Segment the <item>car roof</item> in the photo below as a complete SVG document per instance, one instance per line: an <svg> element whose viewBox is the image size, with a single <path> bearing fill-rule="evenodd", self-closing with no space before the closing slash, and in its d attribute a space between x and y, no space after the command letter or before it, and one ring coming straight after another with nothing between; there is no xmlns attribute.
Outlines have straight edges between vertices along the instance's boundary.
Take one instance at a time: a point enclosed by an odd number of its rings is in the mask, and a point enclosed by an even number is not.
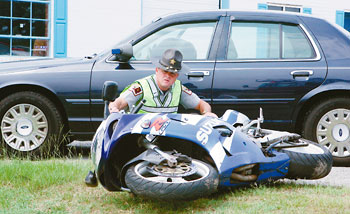
<svg viewBox="0 0 350 214"><path fill-rule="evenodd" d="M295 19L298 17L313 17L312 15L300 13L281 11L263 10L242 11L234 10L214 10L210 11L194 11L175 13L165 15L154 19L154 23L162 19L172 19L185 18L183 17L190 18L192 17L197 19L204 18L202 19L221 16L225 16L252 17L267 17L281 19L287 19L285 18Z"/></svg>

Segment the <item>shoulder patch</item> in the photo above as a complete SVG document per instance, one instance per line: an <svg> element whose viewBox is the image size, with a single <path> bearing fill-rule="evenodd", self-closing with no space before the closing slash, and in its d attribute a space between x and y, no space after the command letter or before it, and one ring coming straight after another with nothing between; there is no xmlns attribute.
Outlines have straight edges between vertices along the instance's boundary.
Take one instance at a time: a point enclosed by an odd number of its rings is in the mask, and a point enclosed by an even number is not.
<svg viewBox="0 0 350 214"><path fill-rule="evenodd" d="M182 91L189 95L192 95L192 91L188 89L188 88L183 85L182 86Z"/></svg>
<svg viewBox="0 0 350 214"><path fill-rule="evenodd" d="M135 83L136 84L131 85L128 90L132 92L134 96L137 96L143 93L141 86L139 84Z"/></svg>

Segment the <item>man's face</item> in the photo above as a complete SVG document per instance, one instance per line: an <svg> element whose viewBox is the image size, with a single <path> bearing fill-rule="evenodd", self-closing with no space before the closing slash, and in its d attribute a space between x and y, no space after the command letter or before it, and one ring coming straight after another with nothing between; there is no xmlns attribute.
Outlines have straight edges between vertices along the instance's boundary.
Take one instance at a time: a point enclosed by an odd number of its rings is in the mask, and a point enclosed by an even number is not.
<svg viewBox="0 0 350 214"><path fill-rule="evenodd" d="M177 78L179 74L178 73L174 73L166 71L160 68L156 68L156 81L158 86L162 91L166 91L167 90L173 85Z"/></svg>

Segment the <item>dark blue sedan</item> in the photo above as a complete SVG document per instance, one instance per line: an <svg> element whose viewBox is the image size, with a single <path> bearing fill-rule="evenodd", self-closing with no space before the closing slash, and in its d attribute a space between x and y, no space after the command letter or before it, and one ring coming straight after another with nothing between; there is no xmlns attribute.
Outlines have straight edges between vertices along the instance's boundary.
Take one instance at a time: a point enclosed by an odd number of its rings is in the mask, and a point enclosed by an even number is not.
<svg viewBox="0 0 350 214"><path fill-rule="evenodd" d="M213 11L205 12L182 13L161 18L146 26L119 43L113 49L125 44L132 44L133 56L129 61L121 55L112 54L112 48L100 54L80 59L45 59L0 64L0 105L1 137L4 145L11 150L32 153L45 143L50 136L59 133L61 129L66 132L70 132L75 139L90 139L103 117L103 102L101 98L101 91L104 81L113 80L119 82L119 91L135 80L154 73L154 67L149 59L159 56L166 48L177 48L183 53L185 62L192 70L179 76L182 83L212 105L213 111L219 115L229 108L243 112L251 118L257 117L259 107L263 107L265 120L264 127L301 133L305 137L325 145L332 153L337 164L350 164L350 74L350 38L349 33L319 18L297 14L262 12Z"/></svg>

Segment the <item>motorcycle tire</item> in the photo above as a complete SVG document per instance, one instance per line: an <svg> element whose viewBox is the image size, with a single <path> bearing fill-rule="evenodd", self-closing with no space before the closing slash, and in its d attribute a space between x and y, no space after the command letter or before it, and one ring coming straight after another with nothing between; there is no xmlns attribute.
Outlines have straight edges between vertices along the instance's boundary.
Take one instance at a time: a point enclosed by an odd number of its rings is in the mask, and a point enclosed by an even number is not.
<svg viewBox="0 0 350 214"><path fill-rule="evenodd" d="M290 164L288 172L285 178L296 179L318 179L327 176L331 170L333 161L331 152L321 145L305 139L299 139L309 144L305 147L298 147L281 149L281 152L285 153L289 156L290 160Z"/></svg>
<svg viewBox="0 0 350 214"><path fill-rule="evenodd" d="M132 193L147 198L169 201L182 200L191 200L211 194L217 190L219 178L218 175L217 170L210 165L201 161L193 159L192 164L178 164L179 168L177 169L162 165L155 165L145 161L140 162L130 166L127 170L125 176L125 183ZM149 168L160 168L159 172L164 173L160 175L150 172ZM194 169L195 168L195 173L187 176L186 175L186 171ZM170 173L177 174L177 176L172 176ZM185 172L181 175L180 171Z"/></svg>

